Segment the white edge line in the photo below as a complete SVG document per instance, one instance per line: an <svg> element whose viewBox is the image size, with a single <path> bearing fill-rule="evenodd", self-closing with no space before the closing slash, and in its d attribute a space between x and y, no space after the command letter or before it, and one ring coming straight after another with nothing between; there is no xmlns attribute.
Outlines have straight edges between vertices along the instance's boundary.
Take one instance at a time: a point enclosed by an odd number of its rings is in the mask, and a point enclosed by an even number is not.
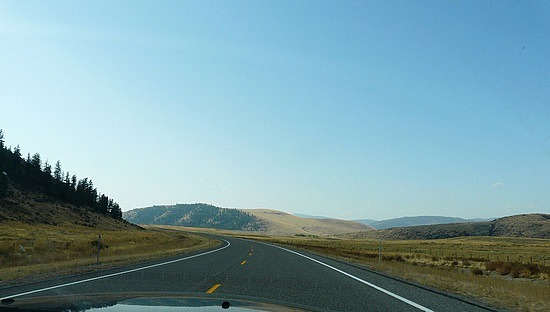
<svg viewBox="0 0 550 312"><path fill-rule="evenodd" d="M228 240L220 239L224 241L227 245L217 249L190 256L173 260L155 264L124 271L100 276L77 281L58 285L29 291L8 296L0 298L0 300L19 297L26 295L55 289L65 287L97 280L111 277L125 274L148 269L169 264L198 257L205 255L223 250L231 245Z"/></svg>
<svg viewBox="0 0 550 312"><path fill-rule="evenodd" d="M298 252L279 246L265 243L264 244L278 248L297 255L322 265L333 270L353 279L371 287L386 294L395 298L416 308L426 312L432 312L434 311L410 300L400 296L385 289L362 279L344 271L318 260L302 254Z"/></svg>

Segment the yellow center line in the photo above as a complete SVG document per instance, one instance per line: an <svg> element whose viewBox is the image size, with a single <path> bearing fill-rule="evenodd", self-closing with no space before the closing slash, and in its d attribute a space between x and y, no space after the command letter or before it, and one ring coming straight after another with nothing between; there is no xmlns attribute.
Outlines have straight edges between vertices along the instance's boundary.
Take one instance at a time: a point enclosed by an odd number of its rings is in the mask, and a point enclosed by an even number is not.
<svg viewBox="0 0 550 312"><path fill-rule="evenodd" d="M209 294L210 294L214 292L221 284L215 284L215 285L210 288L210 289L205 292Z"/></svg>
<svg viewBox="0 0 550 312"><path fill-rule="evenodd" d="M245 261L243 261L242 260L241 265L244 265L246 263L246 259Z"/></svg>

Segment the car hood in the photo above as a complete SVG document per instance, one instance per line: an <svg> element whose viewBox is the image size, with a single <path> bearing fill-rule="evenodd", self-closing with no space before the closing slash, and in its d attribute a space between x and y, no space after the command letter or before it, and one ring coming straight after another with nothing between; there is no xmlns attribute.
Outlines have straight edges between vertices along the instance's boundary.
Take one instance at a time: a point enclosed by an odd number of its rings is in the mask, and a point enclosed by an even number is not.
<svg viewBox="0 0 550 312"><path fill-rule="evenodd" d="M246 312L255 311L318 311L310 308L287 303L264 299L241 296L227 296L196 294L164 293L99 293L97 294L62 296L52 296L6 299L1 302L0 311L15 311L19 312L34 311L90 311L95 312L118 311L238 311Z"/></svg>

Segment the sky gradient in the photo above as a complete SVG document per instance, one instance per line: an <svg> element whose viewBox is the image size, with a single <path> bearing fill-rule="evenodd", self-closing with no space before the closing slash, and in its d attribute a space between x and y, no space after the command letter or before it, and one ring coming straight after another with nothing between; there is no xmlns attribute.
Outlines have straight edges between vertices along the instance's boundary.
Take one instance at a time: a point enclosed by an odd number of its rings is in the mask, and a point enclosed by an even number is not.
<svg viewBox="0 0 550 312"><path fill-rule="evenodd" d="M60 159L63 170L93 179L95 187L118 202L124 210L158 204L205 202L223 207L264 208L349 219L362 218L380 219L420 215L439 215L463 217L496 217L527 212L550 212L550 4L546 1L85 1L0 1L0 127L4 132L7 145L20 145L23 154L39 152L51 164Z"/></svg>

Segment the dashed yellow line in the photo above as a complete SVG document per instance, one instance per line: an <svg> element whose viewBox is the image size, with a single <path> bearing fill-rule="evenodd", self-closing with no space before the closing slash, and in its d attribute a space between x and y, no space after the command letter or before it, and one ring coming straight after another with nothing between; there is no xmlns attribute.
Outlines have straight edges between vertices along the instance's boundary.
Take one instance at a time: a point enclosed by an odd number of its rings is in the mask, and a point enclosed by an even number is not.
<svg viewBox="0 0 550 312"><path fill-rule="evenodd" d="M220 287L221 284L217 284L213 285L210 289L205 292L209 294L210 294L214 292L214 290L215 292L217 288Z"/></svg>
<svg viewBox="0 0 550 312"><path fill-rule="evenodd" d="M241 262L241 265L244 265L246 262L246 260L245 260Z"/></svg>

